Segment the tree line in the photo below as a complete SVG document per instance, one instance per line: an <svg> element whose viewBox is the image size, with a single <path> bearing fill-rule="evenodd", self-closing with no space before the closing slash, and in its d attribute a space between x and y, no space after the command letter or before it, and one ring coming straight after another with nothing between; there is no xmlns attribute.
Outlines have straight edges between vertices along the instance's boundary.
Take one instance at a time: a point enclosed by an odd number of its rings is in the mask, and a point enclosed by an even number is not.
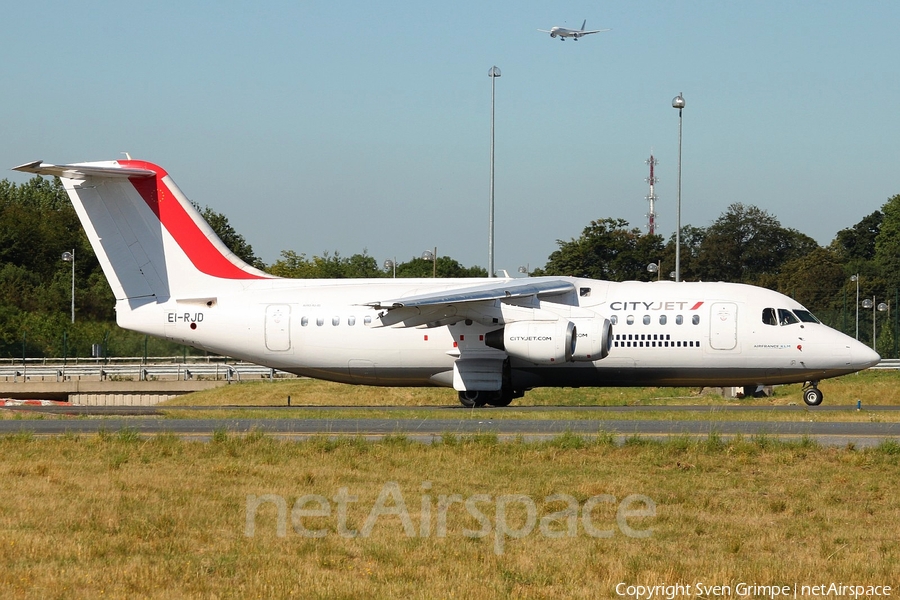
<svg viewBox="0 0 900 600"><path fill-rule="evenodd" d="M876 310L859 308L859 339L871 345L873 317L876 325L877 348L884 357L897 357L900 275L900 194L858 223L838 232L832 242L824 248L802 232L782 226L776 217L754 206L733 204L708 227L683 226L681 233L681 278L686 281L726 281L747 283L773 289L794 297L829 325L856 336L857 284L861 298L875 299ZM94 344L100 344L107 356L175 355L186 351L182 346L116 328L113 295L60 180L36 177L22 185L0 180L0 357L88 356ZM531 275L568 275L616 281L666 278L675 269L675 236L647 235L622 219L606 218L591 222L577 239L557 240L557 249ZM312 256L285 249L274 263L266 265L223 215L208 207L196 207L226 245L247 263L277 276L299 278L484 277L488 272L480 266L465 267L451 257L415 258L385 268L365 251L346 257L335 251ZM70 320L72 263L60 260L63 252L74 252L76 316L74 325ZM889 306L889 315L877 311L881 303ZM647 270L650 263L658 266L655 274Z"/></svg>

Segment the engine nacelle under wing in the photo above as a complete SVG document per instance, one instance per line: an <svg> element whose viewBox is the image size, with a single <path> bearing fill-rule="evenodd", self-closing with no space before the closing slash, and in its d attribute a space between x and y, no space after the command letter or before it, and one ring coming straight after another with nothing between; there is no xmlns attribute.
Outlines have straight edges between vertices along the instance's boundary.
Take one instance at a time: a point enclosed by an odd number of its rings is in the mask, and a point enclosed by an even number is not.
<svg viewBox="0 0 900 600"><path fill-rule="evenodd" d="M509 323L502 328L489 332L485 336L485 344L490 347L503 350L513 357L529 361L536 364L557 364L572 361L576 345L576 326L570 321L562 319L553 322L522 321Z"/></svg>
<svg viewBox="0 0 900 600"><path fill-rule="evenodd" d="M575 318L574 322L576 327L576 346L571 360L578 361L594 361L602 359L608 356L612 343L612 326L609 320L604 318Z"/></svg>

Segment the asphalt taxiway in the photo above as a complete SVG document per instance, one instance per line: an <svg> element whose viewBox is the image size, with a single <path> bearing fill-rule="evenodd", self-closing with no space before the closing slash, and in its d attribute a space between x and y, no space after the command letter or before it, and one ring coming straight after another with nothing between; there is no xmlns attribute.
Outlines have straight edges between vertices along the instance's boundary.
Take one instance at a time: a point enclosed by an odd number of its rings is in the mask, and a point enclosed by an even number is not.
<svg viewBox="0 0 900 600"><path fill-rule="evenodd" d="M900 441L900 422L877 422L877 414L896 411L900 406L874 406L865 408L874 417L868 421L816 421L809 418L816 412L857 413L855 406L830 406L809 408L800 406L660 406L620 407L515 407L516 412L571 411L588 413L589 417L581 419L495 418L502 409L465 409L461 407L169 407L165 409L198 411L219 410L241 411L248 408L284 411L285 418L164 418L154 407L29 407L26 412L80 414L81 418L17 419L0 420L0 435L26 431L36 435L93 434L127 429L142 435L169 433L187 438L210 439L217 430L239 434L257 431L282 438L303 439L314 437L358 437L376 439L397 435L424 442L438 440L446 434L461 436L492 434L504 439L543 440L568 433L583 436L613 435L619 441L635 436L662 439L677 436L702 437L718 435L726 439L736 436L764 436L788 440L809 439L823 445L868 447L889 439ZM661 411L687 411L718 414L715 420L696 419L672 420L615 417L625 412L646 414ZM796 419L763 421L722 419L720 415L748 411L796 414ZM398 418L371 418L366 413L386 411L413 411L417 416ZM320 418L295 418L289 414L295 411L317 411L324 415ZM330 418L326 415L334 409L358 413L360 417Z"/></svg>

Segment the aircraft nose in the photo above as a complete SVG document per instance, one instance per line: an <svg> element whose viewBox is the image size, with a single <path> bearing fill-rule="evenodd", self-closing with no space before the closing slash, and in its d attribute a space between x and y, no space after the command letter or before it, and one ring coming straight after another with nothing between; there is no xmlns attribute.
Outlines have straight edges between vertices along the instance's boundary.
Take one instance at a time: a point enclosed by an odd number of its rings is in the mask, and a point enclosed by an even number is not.
<svg viewBox="0 0 900 600"><path fill-rule="evenodd" d="M861 370L874 366L881 361L880 355L871 348L855 340L851 346L851 366L856 369Z"/></svg>

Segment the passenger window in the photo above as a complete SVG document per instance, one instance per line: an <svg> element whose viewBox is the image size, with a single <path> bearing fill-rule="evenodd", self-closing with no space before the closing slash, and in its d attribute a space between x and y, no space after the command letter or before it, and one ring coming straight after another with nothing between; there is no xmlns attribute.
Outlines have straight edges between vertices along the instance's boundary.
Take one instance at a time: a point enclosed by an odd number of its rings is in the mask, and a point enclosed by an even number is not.
<svg viewBox="0 0 900 600"><path fill-rule="evenodd" d="M681 315L677 315L676 318L676 324L678 325L682 325L683 323L683 316Z"/></svg>
<svg viewBox="0 0 900 600"><path fill-rule="evenodd" d="M322 317L317 317L317 318L316 322L317 326L322 326L324 323L324 318Z"/></svg>
<svg viewBox="0 0 900 600"><path fill-rule="evenodd" d="M778 309L779 321L781 325L788 325L798 323L799 321L795 315L790 311L786 309Z"/></svg>
<svg viewBox="0 0 900 600"><path fill-rule="evenodd" d="M338 326L340 323L340 317L338 316L334 316L332 319L332 325L334 326Z"/></svg>
<svg viewBox="0 0 900 600"><path fill-rule="evenodd" d="M583 287L585 288L580 288L580 296L583 297L587 297L591 295L591 288Z"/></svg>
<svg viewBox="0 0 900 600"><path fill-rule="evenodd" d="M618 322L618 320L617 315L612 315L610 318L610 322L612 325L616 325Z"/></svg>
<svg viewBox="0 0 900 600"><path fill-rule="evenodd" d="M667 316L665 315L660 315L659 318L659 324L662 325L666 325L667 321Z"/></svg>
<svg viewBox="0 0 900 600"><path fill-rule="evenodd" d="M629 315L626 319L626 323L629 325L633 325L634 323L634 317L633 315Z"/></svg>
<svg viewBox="0 0 900 600"><path fill-rule="evenodd" d="M774 308L765 308L762 312L762 320L764 324L773 326L777 326L778 322Z"/></svg>
<svg viewBox="0 0 900 600"><path fill-rule="evenodd" d="M370 325L372 321L372 319L370 315L366 315L364 318L364 321L363 321L365 325Z"/></svg>
<svg viewBox="0 0 900 600"><path fill-rule="evenodd" d="M349 316L347 321L349 326L354 326L356 321L356 317L354 316Z"/></svg>
<svg viewBox="0 0 900 600"><path fill-rule="evenodd" d="M644 315L643 320L643 324L645 325L649 325L651 321L651 319L650 315Z"/></svg>
<svg viewBox="0 0 900 600"><path fill-rule="evenodd" d="M700 316L695 314L695 315L692 316L692 321L693 325L698 325L700 322Z"/></svg>
<svg viewBox="0 0 900 600"><path fill-rule="evenodd" d="M307 316L303 316L301 319L301 326L304 327L308 326L308 323L309 321Z"/></svg>

